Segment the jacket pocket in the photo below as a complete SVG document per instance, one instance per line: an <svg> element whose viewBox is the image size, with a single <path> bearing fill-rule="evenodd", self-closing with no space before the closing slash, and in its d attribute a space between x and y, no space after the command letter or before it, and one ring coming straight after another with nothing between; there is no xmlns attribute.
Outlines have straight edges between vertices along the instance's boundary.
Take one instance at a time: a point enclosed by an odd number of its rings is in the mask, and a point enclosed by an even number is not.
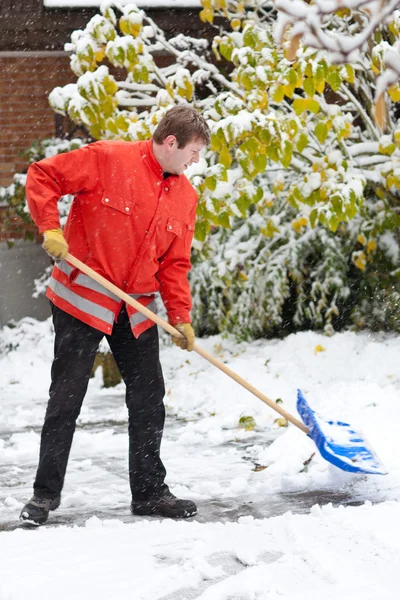
<svg viewBox="0 0 400 600"><path fill-rule="evenodd" d="M182 237L183 231L183 226L182 222L177 219L173 217L169 217L167 223L167 231L173 233L179 237Z"/></svg>
<svg viewBox="0 0 400 600"><path fill-rule="evenodd" d="M113 192L112 193L108 193L104 192L101 202L103 205L116 210L126 215L126 216L130 216L133 212L134 206L134 202L130 199L119 195Z"/></svg>

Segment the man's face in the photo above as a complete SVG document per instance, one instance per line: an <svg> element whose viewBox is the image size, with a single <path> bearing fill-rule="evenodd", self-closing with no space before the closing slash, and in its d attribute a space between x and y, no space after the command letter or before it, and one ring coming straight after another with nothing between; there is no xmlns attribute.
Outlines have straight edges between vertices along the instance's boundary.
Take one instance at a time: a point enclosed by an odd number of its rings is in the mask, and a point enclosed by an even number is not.
<svg viewBox="0 0 400 600"><path fill-rule="evenodd" d="M191 164L199 162L199 154L205 145L202 139L192 140L182 148L178 148L178 143L175 137L171 135L163 141L166 146L167 153L166 160L166 168L163 170L176 175L181 175Z"/></svg>

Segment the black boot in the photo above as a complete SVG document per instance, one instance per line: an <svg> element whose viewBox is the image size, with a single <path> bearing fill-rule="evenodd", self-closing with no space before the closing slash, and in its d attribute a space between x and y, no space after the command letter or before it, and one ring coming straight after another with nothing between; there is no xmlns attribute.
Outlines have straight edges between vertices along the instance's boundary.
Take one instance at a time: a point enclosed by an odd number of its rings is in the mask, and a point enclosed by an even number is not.
<svg viewBox="0 0 400 600"><path fill-rule="evenodd" d="M34 495L23 508L20 515L20 520L28 524L41 525L47 521L50 510L55 510L60 506L61 496L52 499L50 498L44 498Z"/></svg>
<svg viewBox="0 0 400 600"><path fill-rule="evenodd" d="M145 515L160 516L172 518L185 518L193 516L197 513L197 507L195 503L189 500L178 499L171 492L167 491L162 495L150 498L146 500L132 501L131 508L132 515Z"/></svg>

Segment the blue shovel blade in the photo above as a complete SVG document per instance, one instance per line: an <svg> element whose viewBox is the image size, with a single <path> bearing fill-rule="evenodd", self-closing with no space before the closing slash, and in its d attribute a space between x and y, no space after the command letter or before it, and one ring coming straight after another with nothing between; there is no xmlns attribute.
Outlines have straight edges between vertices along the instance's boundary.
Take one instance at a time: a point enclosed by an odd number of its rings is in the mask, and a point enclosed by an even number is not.
<svg viewBox="0 0 400 600"><path fill-rule="evenodd" d="M386 472L375 453L368 447L366 441L347 423L339 421L325 420L317 413L311 409L301 391L298 389L297 409L304 423L310 431L309 435L314 441L322 456L329 462L343 470L355 473L378 474L384 475Z"/></svg>

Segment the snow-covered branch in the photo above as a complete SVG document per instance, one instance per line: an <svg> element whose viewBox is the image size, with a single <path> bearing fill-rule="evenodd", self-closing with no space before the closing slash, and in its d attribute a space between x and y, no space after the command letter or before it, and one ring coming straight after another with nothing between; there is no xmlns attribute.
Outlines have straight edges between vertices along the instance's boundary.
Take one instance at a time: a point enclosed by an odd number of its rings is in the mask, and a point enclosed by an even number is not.
<svg viewBox="0 0 400 600"><path fill-rule="evenodd" d="M400 0L316 0L312 4L304 0L275 0L275 5L279 13L275 28L275 33L278 39L282 40L286 30L292 26L291 37L293 44L298 44L301 37L305 46L325 50L333 63L344 63L353 61L357 52L362 49L376 29L387 20L400 5ZM347 11L354 16L351 28L344 32L337 31L330 26L332 14Z"/></svg>
<svg viewBox="0 0 400 600"><path fill-rule="evenodd" d="M283 42L290 29L287 53L288 60L295 60L301 42L303 46L325 51L330 64L354 63L358 61L372 39L375 31L388 24L390 19L394 20L392 32L397 38L399 14L395 14L400 5L400 0L315 0L312 4L305 0L275 0L278 16L274 31L276 39ZM381 43L380 54L380 61L384 71L376 70L379 75L376 84L374 104L374 118L382 132L387 126L387 111L383 92L395 85L400 77L400 45L398 40L392 46L386 40ZM368 116L367 125L373 133L375 128Z"/></svg>

